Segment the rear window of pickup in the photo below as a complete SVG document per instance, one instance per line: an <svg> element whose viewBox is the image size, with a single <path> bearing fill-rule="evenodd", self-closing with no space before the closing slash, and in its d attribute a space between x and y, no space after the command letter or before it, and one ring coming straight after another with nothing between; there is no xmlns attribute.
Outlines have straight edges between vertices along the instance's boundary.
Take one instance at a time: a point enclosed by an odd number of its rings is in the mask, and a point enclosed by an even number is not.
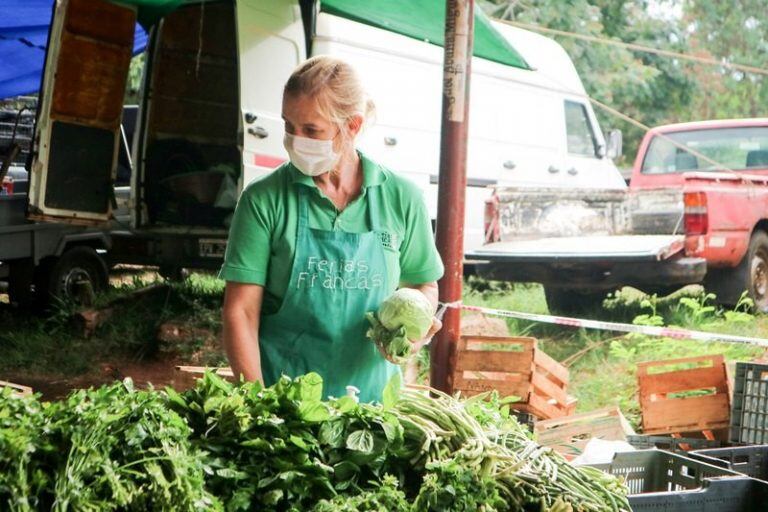
<svg viewBox="0 0 768 512"><path fill-rule="evenodd" d="M641 172L645 174L663 174L693 171L768 169L768 127L736 127L673 132L655 136L650 143L643 162Z"/></svg>

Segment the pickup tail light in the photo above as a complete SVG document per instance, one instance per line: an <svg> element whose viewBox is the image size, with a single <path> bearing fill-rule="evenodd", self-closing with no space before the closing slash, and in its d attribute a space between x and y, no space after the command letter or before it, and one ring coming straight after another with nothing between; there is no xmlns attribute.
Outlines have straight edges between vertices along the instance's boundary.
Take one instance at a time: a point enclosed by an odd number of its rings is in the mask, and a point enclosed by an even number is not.
<svg viewBox="0 0 768 512"><path fill-rule="evenodd" d="M12 195L14 190L14 181L10 179L6 178L0 184L0 195Z"/></svg>
<svg viewBox="0 0 768 512"><path fill-rule="evenodd" d="M706 193L702 192L684 192L684 225L686 235L703 235L707 233L708 229L708 210Z"/></svg>
<svg viewBox="0 0 768 512"><path fill-rule="evenodd" d="M499 201L498 196L494 193L491 197L485 200L484 219L485 245L486 244L497 242L500 240L499 225Z"/></svg>

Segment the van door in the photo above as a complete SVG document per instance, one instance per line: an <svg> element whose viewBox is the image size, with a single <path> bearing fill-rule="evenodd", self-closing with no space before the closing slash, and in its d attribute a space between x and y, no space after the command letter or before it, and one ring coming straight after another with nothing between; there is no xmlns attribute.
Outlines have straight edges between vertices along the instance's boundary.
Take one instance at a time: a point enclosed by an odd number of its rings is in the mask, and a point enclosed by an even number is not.
<svg viewBox="0 0 768 512"><path fill-rule="evenodd" d="M590 107L580 100L565 99L563 103L566 135L566 150L565 163L562 175L563 182L567 187L590 188L626 188L623 180L610 159L605 156L605 141Z"/></svg>
<svg viewBox="0 0 768 512"><path fill-rule="evenodd" d="M500 144L499 149L499 157L494 167L499 171L499 185L525 187L564 187L563 168L564 156L561 141L564 136L561 120L562 116L559 98L553 93L527 84L517 83L511 81L499 84L497 93L492 98L494 111L498 118Z"/></svg>
<svg viewBox="0 0 768 512"><path fill-rule="evenodd" d="M81 224L93 224L105 222L110 218L113 180L115 175L120 138L122 104L132 52L136 15L136 9L100 0L59 0L51 28L48 47L30 181L28 217L34 220L61 220Z"/></svg>
<svg viewBox="0 0 768 512"><path fill-rule="evenodd" d="M305 35L298 1L272 0L237 0L237 17L241 118L243 129L243 186L258 177L268 173L287 159L287 154L283 146L284 124L281 117L283 87L291 73L306 54Z"/></svg>

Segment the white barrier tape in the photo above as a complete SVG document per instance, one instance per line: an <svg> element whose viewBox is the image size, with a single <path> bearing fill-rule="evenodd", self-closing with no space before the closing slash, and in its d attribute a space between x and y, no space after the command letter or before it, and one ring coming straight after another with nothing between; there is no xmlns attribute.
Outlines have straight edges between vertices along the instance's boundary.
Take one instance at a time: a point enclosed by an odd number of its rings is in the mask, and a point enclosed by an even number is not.
<svg viewBox="0 0 768 512"><path fill-rule="evenodd" d="M716 341L751 344L768 348L768 339L757 338L725 334L707 332L660 326L650 326L565 317L503 310L466 305L459 301L450 303L441 303L441 305L450 308L478 312L493 316L505 317L580 328L642 334L653 336L666 337L678 339L689 339L705 341Z"/></svg>

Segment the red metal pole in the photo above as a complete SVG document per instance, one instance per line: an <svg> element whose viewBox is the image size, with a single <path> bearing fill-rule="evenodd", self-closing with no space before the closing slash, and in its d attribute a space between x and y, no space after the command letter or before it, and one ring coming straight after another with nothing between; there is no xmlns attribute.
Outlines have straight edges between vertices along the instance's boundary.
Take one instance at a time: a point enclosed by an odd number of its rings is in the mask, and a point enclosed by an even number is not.
<svg viewBox="0 0 768 512"><path fill-rule="evenodd" d="M445 267L445 274L439 283L441 302L453 302L461 299L463 278L463 250L469 99L473 37L474 0L446 0L446 26L445 30L442 123L436 243ZM448 309L443 320L443 327L431 345L430 384L440 390L447 391L451 390L455 350L460 334L460 314L458 309Z"/></svg>

